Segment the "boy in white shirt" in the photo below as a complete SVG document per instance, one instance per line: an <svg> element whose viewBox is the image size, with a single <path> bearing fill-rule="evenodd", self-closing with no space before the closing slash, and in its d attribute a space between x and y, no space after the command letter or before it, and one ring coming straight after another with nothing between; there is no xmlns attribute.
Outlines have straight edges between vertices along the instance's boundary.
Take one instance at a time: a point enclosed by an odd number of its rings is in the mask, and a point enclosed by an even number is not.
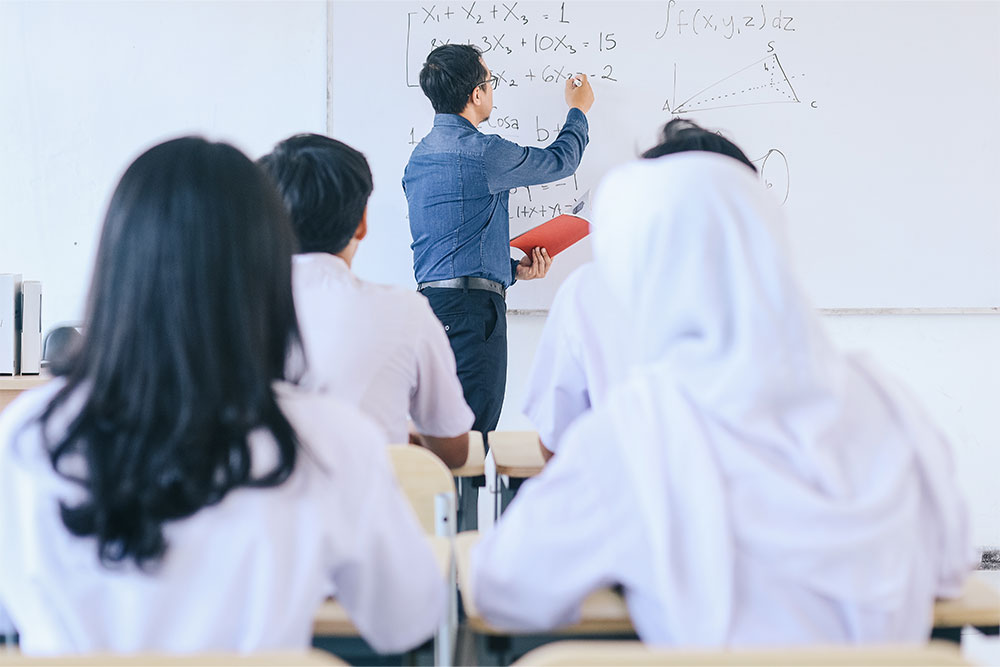
<svg viewBox="0 0 1000 667"><path fill-rule="evenodd" d="M445 333L424 297L408 290L365 282L352 273L351 264L358 245L367 233L367 202L373 186L370 169L364 155L343 143L317 134L298 134L280 143L259 162L277 186L289 210L301 250L293 259L293 291L306 357L303 386L328 392L357 404L383 427L392 442L413 442L427 447L451 467L463 466L467 457L468 431L474 421L457 378L454 356ZM417 432L410 434L406 424L408 412Z"/></svg>

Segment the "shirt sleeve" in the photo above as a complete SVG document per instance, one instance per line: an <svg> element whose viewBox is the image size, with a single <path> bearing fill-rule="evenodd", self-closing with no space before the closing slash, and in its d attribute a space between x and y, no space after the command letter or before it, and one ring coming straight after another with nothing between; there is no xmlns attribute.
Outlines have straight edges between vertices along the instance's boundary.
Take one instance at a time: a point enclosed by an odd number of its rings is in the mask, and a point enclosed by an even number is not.
<svg viewBox="0 0 1000 667"><path fill-rule="evenodd" d="M473 413L466 403L462 387L458 379L454 354L443 327L424 298L418 296L419 309L414 320L418 330L416 346L417 364L417 386L410 399L410 414L418 433L435 437L456 437L469 431L474 421Z"/></svg>
<svg viewBox="0 0 1000 667"><path fill-rule="evenodd" d="M527 389L522 410L537 430L544 446L555 453L566 428L591 407L586 374L576 346L569 338L565 289L571 285L567 280L557 294L547 318L528 378Z"/></svg>
<svg viewBox="0 0 1000 667"><path fill-rule="evenodd" d="M552 182L572 175L579 165L588 141L588 124L585 115L579 109L571 108L567 114L566 121L555 140L547 148L524 147L495 135L487 136L485 168L489 190L494 194L515 188Z"/></svg>
<svg viewBox="0 0 1000 667"><path fill-rule="evenodd" d="M511 632L541 632L578 621L581 602L592 592L619 583L629 586L627 564L649 549L643 543L641 513L628 484L624 462L607 439L609 430L594 422L592 412L569 431L563 450L548 463L540 475L526 482L496 527L473 550L471 557L472 592L478 610L492 626Z"/></svg>
<svg viewBox="0 0 1000 667"><path fill-rule="evenodd" d="M357 518L357 531L350 548L353 556L334 571L336 596L364 638L380 653L399 653L419 645L432 636L445 612L446 585L427 538L421 529L415 515L397 484L384 447L375 448L374 465L364 487L366 491L359 505L361 511ZM366 442L358 442L358 447L369 446Z"/></svg>

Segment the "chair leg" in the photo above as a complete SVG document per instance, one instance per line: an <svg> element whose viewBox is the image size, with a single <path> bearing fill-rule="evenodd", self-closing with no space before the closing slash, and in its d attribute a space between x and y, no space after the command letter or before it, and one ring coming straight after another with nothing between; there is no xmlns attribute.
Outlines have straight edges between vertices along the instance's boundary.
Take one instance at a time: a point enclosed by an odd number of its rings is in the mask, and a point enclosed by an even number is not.
<svg viewBox="0 0 1000 667"><path fill-rule="evenodd" d="M446 612L440 624L435 637L434 648L435 665L449 667L454 664L455 637L457 625L457 577L453 549L453 543L456 532L456 496L451 493L442 493L435 496L435 531L438 536L447 537L452 543L452 556L449 560L447 583L447 599Z"/></svg>

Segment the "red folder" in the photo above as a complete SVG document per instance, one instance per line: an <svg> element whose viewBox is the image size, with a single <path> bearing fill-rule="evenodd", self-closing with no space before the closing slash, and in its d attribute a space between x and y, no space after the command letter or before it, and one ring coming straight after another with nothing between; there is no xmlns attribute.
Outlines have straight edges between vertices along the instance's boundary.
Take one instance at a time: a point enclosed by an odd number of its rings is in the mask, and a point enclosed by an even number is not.
<svg viewBox="0 0 1000 667"><path fill-rule="evenodd" d="M549 220L516 237L509 242L511 246L519 249L526 254L530 254L534 247L545 248L549 256L553 257L588 235L590 230L588 221L584 219L573 215L563 214Z"/></svg>

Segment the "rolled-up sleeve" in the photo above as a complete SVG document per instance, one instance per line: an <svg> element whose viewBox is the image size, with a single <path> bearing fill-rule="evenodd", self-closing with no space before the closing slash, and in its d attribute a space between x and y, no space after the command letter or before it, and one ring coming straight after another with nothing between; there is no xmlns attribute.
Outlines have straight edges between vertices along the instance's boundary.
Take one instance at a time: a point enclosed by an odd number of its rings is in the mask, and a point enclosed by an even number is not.
<svg viewBox="0 0 1000 667"><path fill-rule="evenodd" d="M579 109L571 108L567 114L566 121L555 140L546 148L524 147L495 135L489 135L485 152L485 167L489 191L494 194L515 188L552 182L572 175L578 167L589 140L588 133L589 129L586 117Z"/></svg>

